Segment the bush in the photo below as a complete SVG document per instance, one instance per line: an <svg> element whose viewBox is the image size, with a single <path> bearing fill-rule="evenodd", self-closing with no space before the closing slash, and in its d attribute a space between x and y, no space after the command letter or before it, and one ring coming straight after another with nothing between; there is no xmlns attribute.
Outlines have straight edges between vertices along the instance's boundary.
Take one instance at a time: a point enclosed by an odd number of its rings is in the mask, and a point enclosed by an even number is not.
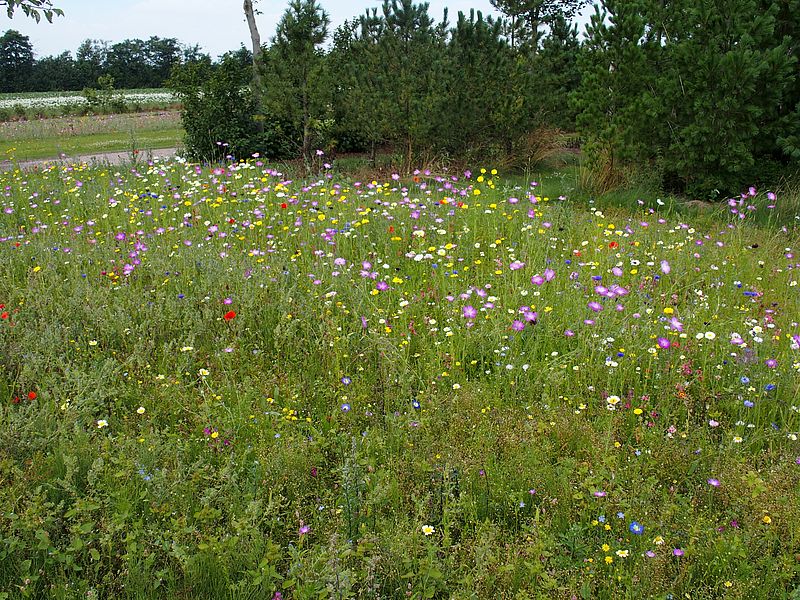
<svg viewBox="0 0 800 600"><path fill-rule="evenodd" d="M250 68L230 56L225 56L219 64L213 65L209 60L199 61L176 67L168 84L181 100L183 125L186 132L185 145L188 154L195 159L216 161L230 155L240 159L258 152L271 158L287 158L296 146L297 132L288 124L275 119L269 119L257 114L257 106L249 85L251 72Z"/></svg>

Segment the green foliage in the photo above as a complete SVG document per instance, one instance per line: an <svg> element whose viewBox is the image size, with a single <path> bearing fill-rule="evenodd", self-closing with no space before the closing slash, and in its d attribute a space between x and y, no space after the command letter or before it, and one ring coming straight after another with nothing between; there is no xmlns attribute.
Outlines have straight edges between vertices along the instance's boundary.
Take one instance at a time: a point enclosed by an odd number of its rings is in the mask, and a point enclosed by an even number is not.
<svg viewBox="0 0 800 600"><path fill-rule="evenodd" d="M301 132L299 152L308 167L311 163L313 150L324 145L324 133L330 99L329 89L322 46L327 37L329 18L314 0L293 0L277 25L276 35L269 50L262 57L265 86L263 98L265 111L270 116L291 124L293 129Z"/></svg>
<svg viewBox="0 0 800 600"><path fill-rule="evenodd" d="M1 0L0 6L6 6L7 15L9 19L13 18L15 10L22 9L26 16L33 18L38 24L43 15L48 22L52 23L53 17L58 16L63 16L63 10L53 6L52 0Z"/></svg>
<svg viewBox="0 0 800 600"><path fill-rule="evenodd" d="M797 160L793 149L796 137L796 87L797 75L796 36L777 19L781 3L738 0L673 3L664 9L660 3L637 0L605 0L592 19L581 65L581 87L574 97L579 113L578 124L586 139L591 163L617 173L627 168L648 169L656 162L668 187L694 196L717 197L737 191L749 183L763 182L763 165L776 160Z"/></svg>
<svg viewBox="0 0 800 600"><path fill-rule="evenodd" d="M97 84L97 88L84 88L82 94L91 111L99 112L125 112L127 107L123 97L114 87L114 78L110 75L105 75L98 78Z"/></svg>
<svg viewBox="0 0 800 600"><path fill-rule="evenodd" d="M491 0L491 4L509 19L506 29L512 48L522 50L524 54L535 55L539 50L541 39L540 27L545 26L551 28L558 27L560 21L571 20L582 7L588 4L588 0Z"/></svg>
<svg viewBox="0 0 800 600"><path fill-rule="evenodd" d="M219 64L211 64L210 60L203 60L176 67L169 85L180 98L182 109L182 121L186 133L185 147L190 156L207 161L221 160L228 155L245 158L258 152L273 158L283 158L291 155L296 147L297 134L291 123L269 118L263 121L263 130L256 125L256 105L250 89L251 66L239 60L235 54L223 56Z"/></svg>
<svg viewBox="0 0 800 600"><path fill-rule="evenodd" d="M15 30L7 30L0 38L0 92L27 91L30 84L28 79L34 64L33 46L28 37Z"/></svg>

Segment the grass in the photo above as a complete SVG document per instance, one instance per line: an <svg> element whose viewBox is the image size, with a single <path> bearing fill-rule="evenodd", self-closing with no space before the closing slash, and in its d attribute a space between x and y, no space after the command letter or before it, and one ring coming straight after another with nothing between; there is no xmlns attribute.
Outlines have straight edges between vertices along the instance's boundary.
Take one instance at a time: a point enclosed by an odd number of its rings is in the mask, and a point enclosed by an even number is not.
<svg viewBox="0 0 800 600"><path fill-rule="evenodd" d="M20 161L60 157L63 153L69 156L107 152L141 150L176 147L181 143L183 133L178 112L147 112L119 115L98 115L0 123L0 155L11 157Z"/></svg>
<svg viewBox="0 0 800 600"><path fill-rule="evenodd" d="M758 194L743 220L728 212L692 217L645 196L628 208L572 201L561 174L513 182L489 173L420 173L357 181L327 171L306 182L256 162L206 168L181 162L158 162L146 168L72 166L0 173L0 341L0 596L10 598L458 598L789 598L800 590L800 444L797 230L791 219L776 227L759 225L758 214L772 211Z"/></svg>

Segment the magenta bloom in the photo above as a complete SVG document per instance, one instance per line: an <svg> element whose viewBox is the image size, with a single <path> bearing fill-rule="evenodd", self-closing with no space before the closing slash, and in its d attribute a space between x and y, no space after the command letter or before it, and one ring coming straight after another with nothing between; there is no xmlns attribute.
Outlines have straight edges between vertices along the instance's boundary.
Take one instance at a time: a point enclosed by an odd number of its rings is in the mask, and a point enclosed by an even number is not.
<svg viewBox="0 0 800 600"><path fill-rule="evenodd" d="M683 325L676 317L672 317L670 320L670 327L674 330L679 332L683 332Z"/></svg>
<svg viewBox="0 0 800 600"><path fill-rule="evenodd" d="M599 312L603 310L603 306L599 303L595 301L593 301L588 303L588 308L595 312Z"/></svg>
<svg viewBox="0 0 800 600"><path fill-rule="evenodd" d="M721 485L719 480L715 478L709 478L707 481L710 486L715 487L720 487L720 485Z"/></svg>
<svg viewBox="0 0 800 600"><path fill-rule="evenodd" d="M521 269L526 265L522 262L518 261L514 261L509 265L509 269L513 271Z"/></svg>
<svg viewBox="0 0 800 600"><path fill-rule="evenodd" d="M549 268L544 270L544 275L545 281L549 282L553 280L554 279L556 275L555 271Z"/></svg>
<svg viewBox="0 0 800 600"><path fill-rule="evenodd" d="M671 268L669 262L665 260L663 260L660 265L661 269L664 274L668 274L671 272Z"/></svg>
<svg viewBox="0 0 800 600"><path fill-rule="evenodd" d="M661 337L657 339L657 345L662 349L669 349L671 344L670 345L670 341L666 338Z"/></svg>
<svg viewBox="0 0 800 600"><path fill-rule="evenodd" d="M531 279L531 281L534 285L541 286L545 281L545 280L542 276L537 274L538 275L534 275Z"/></svg>
<svg viewBox="0 0 800 600"><path fill-rule="evenodd" d="M299 529L299 534L302 535L308 534L310 531L310 526L303 524Z"/></svg>
<svg viewBox="0 0 800 600"><path fill-rule="evenodd" d="M536 323L538 319L538 312L527 311L523 313L525 320L529 322Z"/></svg>
<svg viewBox="0 0 800 600"><path fill-rule="evenodd" d="M679 548L675 548L674 550L673 548L673 555L677 557L681 557L684 556L684 552L683 550Z"/></svg>
<svg viewBox="0 0 800 600"><path fill-rule="evenodd" d="M766 366L770 368L776 368L778 363L777 364L777 360L773 359L769 359L765 361Z"/></svg>
<svg viewBox="0 0 800 600"><path fill-rule="evenodd" d="M605 491L599 490L594 492L594 496L598 498L606 497L607 493Z"/></svg>
<svg viewBox="0 0 800 600"><path fill-rule="evenodd" d="M518 320L514 320L511 326L512 330L519 332L523 331L525 327L525 323L522 321Z"/></svg>
<svg viewBox="0 0 800 600"><path fill-rule="evenodd" d="M462 308L462 313L463 317L469 319L473 319L477 317L477 310L471 305L467 305Z"/></svg>

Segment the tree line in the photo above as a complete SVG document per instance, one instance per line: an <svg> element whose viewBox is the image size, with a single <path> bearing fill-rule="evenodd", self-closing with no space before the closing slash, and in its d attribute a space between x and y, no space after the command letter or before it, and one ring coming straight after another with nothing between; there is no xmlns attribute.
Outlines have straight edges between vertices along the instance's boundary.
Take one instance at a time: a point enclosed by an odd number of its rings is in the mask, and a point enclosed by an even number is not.
<svg viewBox="0 0 800 600"><path fill-rule="evenodd" d="M112 77L116 87L126 89L163 87L170 76L173 66L200 59L204 56L197 46L187 46L172 38L151 37L147 40L129 39L113 44L103 41L87 39L79 47L74 55L68 51L56 56L48 56L37 59L30 38L13 29L0 36L0 92L7 93L81 90L87 87L96 87L99 77Z"/></svg>
<svg viewBox="0 0 800 600"><path fill-rule="evenodd" d="M328 15L314 0L292 0L269 42L263 45L253 67L253 53L243 48L214 63L204 60L175 70L171 84L183 102L187 145L198 156L213 159L225 154L245 156L255 151L273 157L302 157L309 164L318 148L375 153L380 148L393 147L408 164L425 156L492 159L500 156L523 159L539 141L534 134L544 128L574 129L576 111L565 100L577 87L580 49L577 28L567 21L580 2L560 1L563 10L538 15L533 26L471 11L450 22L446 13L437 23L426 4L415 4L410 0L390 1L346 22L331 33Z"/></svg>
<svg viewBox="0 0 800 600"><path fill-rule="evenodd" d="M426 5L407 0L388 0L330 32L328 15L315 0L292 0L268 43L260 46L256 61L244 48L217 61L203 60L175 69L171 84L183 100L187 146L197 157L246 156L254 152L275 158L302 157L309 166L318 148L366 152L388 147L407 165L427 159L495 160L505 165L524 166L562 131L579 133L593 185L601 190L638 176L676 192L713 197L736 192L744 185L777 179L800 166L800 0L600 0L582 40L570 20L582 3L578 0L494 0L502 16L495 19L474 11L436 22Z"/></svg>

